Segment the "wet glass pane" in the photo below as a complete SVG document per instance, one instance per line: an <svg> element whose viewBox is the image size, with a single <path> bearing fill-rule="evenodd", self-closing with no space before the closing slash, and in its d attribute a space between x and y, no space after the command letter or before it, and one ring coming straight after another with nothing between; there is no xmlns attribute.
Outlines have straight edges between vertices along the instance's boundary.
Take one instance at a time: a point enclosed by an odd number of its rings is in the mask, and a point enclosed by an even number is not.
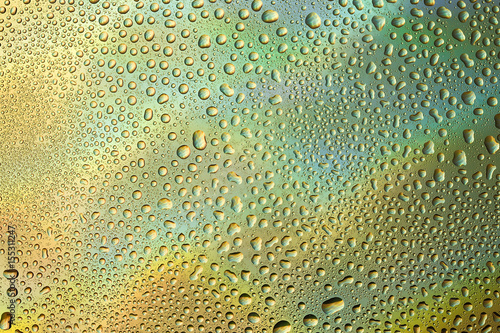
<svg viewBox="0 0 500 333"><path fill-rule="evenodd" d="M451 333L500 332L499 244L500 204L500 122L498 78L500 70L500 9L498 1L374 0L290 1L274 0L114 1L92 0L2 0L0 7L0 265L0 332L111 333L127 332L360 333Z"/></svg>

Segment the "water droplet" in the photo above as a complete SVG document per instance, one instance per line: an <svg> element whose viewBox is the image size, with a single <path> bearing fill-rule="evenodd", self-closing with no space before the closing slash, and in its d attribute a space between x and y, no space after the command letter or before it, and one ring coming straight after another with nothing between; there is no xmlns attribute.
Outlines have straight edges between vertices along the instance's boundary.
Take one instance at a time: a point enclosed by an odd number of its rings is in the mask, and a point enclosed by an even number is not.
<svg viewBox="0 0 500 333"><path fill-rule="evenodd" d="M334 298L329 299L322 304L322 309L325 314L330 315L337 312L341 311L344 307L344 302L341 298L337 297L332 297Z"/></svg>
<svg viewBox="0 0 500 333"><path fill-rule="evenodd" d="M320 16L316 13L314 12L312 12L308 14L306 18L306 24L312 29L316 29L320 27L321 25L321 20Z"/></svg>

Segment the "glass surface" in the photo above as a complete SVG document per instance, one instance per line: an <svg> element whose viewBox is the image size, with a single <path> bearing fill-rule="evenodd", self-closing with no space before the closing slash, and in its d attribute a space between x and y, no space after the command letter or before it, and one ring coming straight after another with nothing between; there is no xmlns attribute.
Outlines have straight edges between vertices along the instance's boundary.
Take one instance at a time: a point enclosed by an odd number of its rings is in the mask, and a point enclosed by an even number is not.
<svg viewBox="0 0 500 333"><path fill-rule="evenodd" d="M293 1L197 0L192 1L2 0L0 4L0 267L0 332L203 332L286 333L290 332L423 333L500 332L499 222L500 218L500 124L498 79L500 68L500 9L498 1L374 0Z"/></svg>

